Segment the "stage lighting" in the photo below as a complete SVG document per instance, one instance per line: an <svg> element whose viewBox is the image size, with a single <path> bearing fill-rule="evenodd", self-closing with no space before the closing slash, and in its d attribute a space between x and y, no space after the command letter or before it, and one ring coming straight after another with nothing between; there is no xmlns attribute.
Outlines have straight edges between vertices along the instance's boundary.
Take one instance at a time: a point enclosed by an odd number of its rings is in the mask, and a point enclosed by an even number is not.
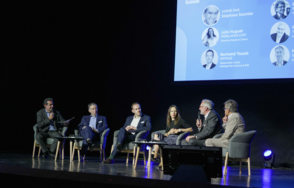
<svg viewBox="0 0 294 188"><path fill-rule="evenodd" d="M271 168L273 167L274 159L274 153L270 150L266 150L264 153L264 161L263 166L266 168Z"/></svg>

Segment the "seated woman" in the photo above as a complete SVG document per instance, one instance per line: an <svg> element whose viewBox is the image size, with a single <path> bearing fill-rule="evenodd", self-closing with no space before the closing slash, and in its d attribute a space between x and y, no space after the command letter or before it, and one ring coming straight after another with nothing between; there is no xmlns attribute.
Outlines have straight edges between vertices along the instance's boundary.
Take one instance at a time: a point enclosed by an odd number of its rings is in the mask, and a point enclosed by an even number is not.
<svg viewBox="0 0 294 188"><path fill-rule="evenodd" d="M184 121L181 117L177 106L175 105L171 105L168 110L167 117L167 123L166 130L164 135L159 132L155 132L153 140L161 141L165 141L166 142L170 145L175 145L178 135L184 132L193 132L193 130L191 126ZM153 161L157 161L157 158L159 147L158 145L154 145L155 154L154 154L153 158L150 159Z"/></svg>
<svg viewBox="0 0 294 188"><path fill-rule="evenodd" d="M214 31L213 28L209 28L206 34L202 40L203 44L207 47L211 47L215 45L216 45L217 41L217 38L215 34L214 35Z"/></svg>

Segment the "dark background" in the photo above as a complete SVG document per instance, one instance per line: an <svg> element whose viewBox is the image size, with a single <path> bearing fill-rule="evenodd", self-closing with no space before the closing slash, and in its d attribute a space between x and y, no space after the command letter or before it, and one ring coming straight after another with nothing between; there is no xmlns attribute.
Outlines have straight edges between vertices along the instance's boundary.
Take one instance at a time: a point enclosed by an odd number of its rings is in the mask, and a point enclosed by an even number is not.
<svg viewBox="0 0 294 188"><path fill-rule="evenodd" d="M240 112L244 118L248 130L257 130L257 135L252 144L251 159L253 164L261 164L263 160L262 154L267 149L271 149L276 155L276 164L284 166L294 166L293 131L293 82L288 80L281 80L277 82L266 81L262 83L250 82L223 82L182 85L172 83L174 60L175 38L176 0L150 0L146 1L130 0L112 0L110 1L86 1L65 3L61 2L26 2L2 6L5 10L3 18L1 42L3 47L2 53L1 80L2 105L1 112L2 138L1 151L28 153L32 152L33 142L33 126L36 122L36 112L43 107L42 103L45 98L50 97L54 98L55 109L59 110L65 119L76 117L71 123L67 135L72 134L82 116L88 114L87 103L96 102L99 108L99 114L106 116L111 131L108 137L107 148L107 157L110 151L114 131L119 129L124 123L127 116L132 115L130 105L137 100L141 105L142 111L151 117L152 123L152 132L165 128L167 108L173 103L179 107L182 118L195 128L195 122L199 105L202 99L206 98L212 100L215 104L215 110L223 117L223 103L230 98L238 102Z"/></svg>

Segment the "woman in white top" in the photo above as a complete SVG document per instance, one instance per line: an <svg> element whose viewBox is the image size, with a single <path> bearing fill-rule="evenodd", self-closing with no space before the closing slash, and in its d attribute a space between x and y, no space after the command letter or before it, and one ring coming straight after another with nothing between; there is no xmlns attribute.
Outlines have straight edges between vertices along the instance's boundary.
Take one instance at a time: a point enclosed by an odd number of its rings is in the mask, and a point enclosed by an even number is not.
<svg viewBox="0 0 294 188"><path fill-rule="evenodd" d="M206 34L202 40L203 44L207 47L211 47L215 45L216 45L217 41L217 38L215 34L214 35L214 30L211 28L209 28Z"/></svg>

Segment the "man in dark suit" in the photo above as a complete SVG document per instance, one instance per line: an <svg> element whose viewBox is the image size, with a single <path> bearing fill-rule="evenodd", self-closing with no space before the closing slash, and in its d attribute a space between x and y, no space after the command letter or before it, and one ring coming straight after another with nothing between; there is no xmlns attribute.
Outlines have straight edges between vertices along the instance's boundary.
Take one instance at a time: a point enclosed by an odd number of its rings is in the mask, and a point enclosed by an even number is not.
<svg viewBox="0 0 294 188"><path fill-rule="evenodd" d="M63 136L58 132L58 128L61 126L68 126L69 122L64 120L60 113L57 111L53 109L53 99L51 98L46 98L43 103L43 104L45 108L38 111L37 114L37 122L39 130L36 137L37 140L42 149L43 155L41 155L45 158L47 158L49 154L50 157L55 157L55 154L58 140L55 137ZM46 139L49 138L54 138L54 142L51 145L50 150L47 148Z"/></svg>
<svg viewBox="0 0 294 188"><path fill-rule="evenodd" d="M93 148L94 144L91 142L94 140L100 139L101 136L104 130L106 130L108 127L106 119L106 117L98 115L98 108L97 104L93 103L89 103L91 104L88 104L88 111L89 111L91 115L83 116L78 126L79 131L79 135L85 138L83 142L81 153L82 157L81 156L81 161L83 161L88 148L88 147Z"/></svg>
<svg viewBox="0 0 294 188"><path fill-rule="evenodd" d="M127 117L126 121L123 127L120 129L117 140L117 143L112 143L114 144L114 148L110 156L102 163L107 164L113 163L113 159L119 150L120 151L121 151L123 142L129 142L134 141L137 134L141 131L150 131L151 129L151 121L150 117L146 115L141 113L141 108L139 103L136 102L131 105L132 113L134 113L134 116L131 116Z"/></svg>
<svg viewBox="0 0 294 188"><path fill-rule="evenodd" d="M186 139L182 141L182 145L190 145L197 140L201 140L203 141L208 138L212 138L215 134L222 132L222 128L221 126L222 122L218 113L214 110L213 111L214 104L211 100L205 99L203 99L201 103L199 108L200 112L200 114L204 115L204 119L203 124L201 118L200 120L196 119L196 125L198 129L198 131L196 134L186 137Z"/></svg>
<svg viewBox="0 0 294 188"><path fill-rule="evenodd" d="M286 6L284 1L277 1L275 5L275 11L276 13L273 17L278 20L282 20L286 18L288 16L284 14L285 10L285 8Z"/></svg>
<svg viewBox="0 0 294 188"><path fill-rule="evenodd" d="M280 23L277 28L277 33L275 33L271 34L271 37L274 42L278 43L282 43L286 41L289 37L285 32L285 25L286 24Z"/></svg>
<svg viewBox="0 0 294 188"><path fill-rule="evenodd" d="M206 69L211 69L215 67L217 65L212 62L212 61L214 57L214 51L209 49L209 50L206 51L206 64L205 64L202 66Z"/></svg>
<svg viewBox="0 0 294 188"><path fill-rule="evenodd" d="M288 62L283 59L284 57L284 48L281 46L277 46L275 49L275 54L277 61L272 64L275 66L283 66Z"/></svg>

